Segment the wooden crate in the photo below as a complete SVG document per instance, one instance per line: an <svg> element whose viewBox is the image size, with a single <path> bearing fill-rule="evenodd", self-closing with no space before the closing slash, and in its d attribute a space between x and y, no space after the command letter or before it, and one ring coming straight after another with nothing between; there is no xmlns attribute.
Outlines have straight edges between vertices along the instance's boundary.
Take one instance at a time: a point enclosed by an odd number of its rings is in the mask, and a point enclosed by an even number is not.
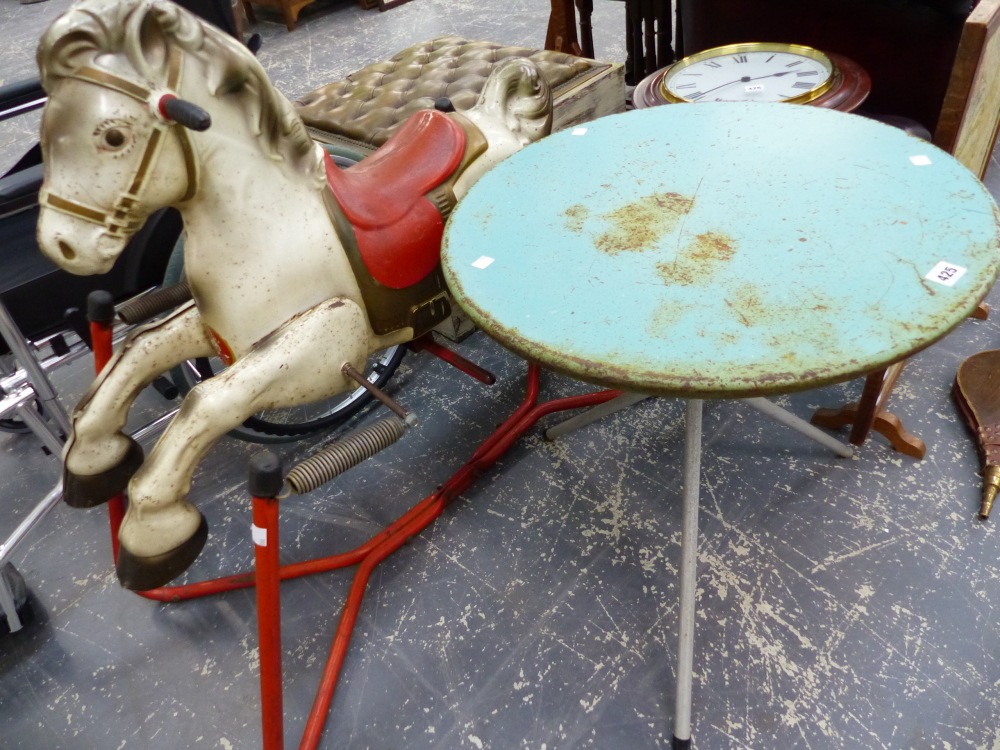
<svg viewBox="0 0 1000 750"><path fill-rule="evenodd" d="M964 27L944 102L934 135L934 143L952 154L982 179L985 174L995 144L1000 123L1000 23L1000 0L981 0L967 20Z"/></svg>

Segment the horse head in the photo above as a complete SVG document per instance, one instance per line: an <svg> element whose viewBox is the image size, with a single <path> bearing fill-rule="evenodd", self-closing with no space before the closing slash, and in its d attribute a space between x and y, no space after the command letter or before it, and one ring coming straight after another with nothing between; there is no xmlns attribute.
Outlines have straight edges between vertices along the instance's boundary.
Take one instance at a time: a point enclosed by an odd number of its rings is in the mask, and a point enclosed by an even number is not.
<svg viewBox="0 0 1000 750"><path fill-rule="evenodd" d="M492 70L475 106L461 112L480 129L489 143L489 149L456 183L456 194L461 195L487 171L525 146L549 134L552 126L552 98L550 86L535 64L527 58L512 58L501 63Z"/></svg>
<svg viewBox="0 0 1000 750"><path fill-rule="evenodd" d="M82 274L105 273L149 214L165 205L183 206L197 196L205 159L234 128L246 131L249 139L259 138L265 157L275 160L310 161L307 169L317 169L308 136L287 102L274 91L253 55L236 41L168 0L80 0L50 26L41 39L37 55L43 83L49 95L42 121L41 140L46 171L40 196L39 245L47 256L68 271Z"/></svg>

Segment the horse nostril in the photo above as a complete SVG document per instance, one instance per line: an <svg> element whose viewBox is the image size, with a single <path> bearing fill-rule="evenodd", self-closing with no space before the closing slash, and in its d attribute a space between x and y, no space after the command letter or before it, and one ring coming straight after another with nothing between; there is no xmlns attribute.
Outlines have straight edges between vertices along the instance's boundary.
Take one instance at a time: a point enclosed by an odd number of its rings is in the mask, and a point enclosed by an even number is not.
<svg viewBox="0 0 1000 750"><path fill-rule="evenodd" d="M60 240L58 244L61 253L65 259L70 261L74 259L76 255L75 251L69 244L62 240Z"/></svg>

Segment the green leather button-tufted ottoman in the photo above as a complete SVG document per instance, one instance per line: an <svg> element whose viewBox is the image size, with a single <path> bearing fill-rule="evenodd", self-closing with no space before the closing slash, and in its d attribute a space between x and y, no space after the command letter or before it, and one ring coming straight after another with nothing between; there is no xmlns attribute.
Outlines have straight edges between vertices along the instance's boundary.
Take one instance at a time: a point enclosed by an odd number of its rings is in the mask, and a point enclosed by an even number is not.
<svg viewBox="0 0 1000 750"><path fill-rule="evenodd" d="M314 137L321 142L344 145L365 155L384 143L401 124L416 111L433 108L436 98L448 96L458 111L473 107L494 64L512 57L526 57L535 62L552 87L554 100L553 131L625 110L624 70L622 64L601 62L557 52L507 46L485 41L471 41L450 35L412 46L387 61L372 64L340 81L328 84L302 97L296 104L298 112Z"/></svg>

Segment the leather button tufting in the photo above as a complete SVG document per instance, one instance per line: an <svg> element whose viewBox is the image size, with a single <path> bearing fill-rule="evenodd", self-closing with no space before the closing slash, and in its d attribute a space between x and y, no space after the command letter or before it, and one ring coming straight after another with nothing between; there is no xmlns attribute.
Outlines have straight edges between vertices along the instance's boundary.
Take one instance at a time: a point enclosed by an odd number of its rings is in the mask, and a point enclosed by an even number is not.
<svg viewBox="0 0 1000 750"><path fill-rule="evenodd" d="M448 95L459 112L474 106L494 65L512 57L527 57L533 61L554 90L586 72L607 66L602 63L557 52L535 50L449 36L412 46L387 61L377 62L351 75L345 80L329 84L303 96L296 104L298 112L307 125L322 131L358 140L373 146L380 146L395 132L409 115L420 109L431 109L437 97ZM373 102L366 108L340 106L345 99Z"/></svg>

